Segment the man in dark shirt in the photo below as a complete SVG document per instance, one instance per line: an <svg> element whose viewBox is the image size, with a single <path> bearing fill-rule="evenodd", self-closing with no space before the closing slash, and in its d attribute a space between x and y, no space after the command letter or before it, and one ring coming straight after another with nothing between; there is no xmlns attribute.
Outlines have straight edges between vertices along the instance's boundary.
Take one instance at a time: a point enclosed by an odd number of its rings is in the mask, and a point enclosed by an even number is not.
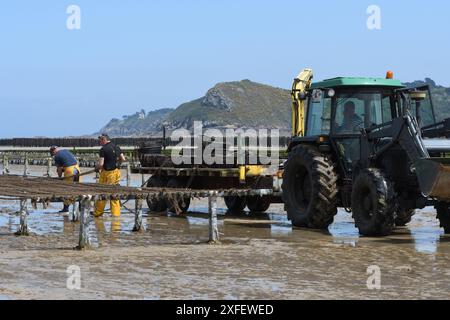
<svg viewBox="0 0 450 320"><path fill-rule="evenodd" d="M64 175L64 181L73 182L80 182L80 176L81 172L79 167L78 162L74 155L68 150L62 149L55 146L50 147L50 153L52 157L54 157L55 164L57 167L57 173L60 178ZM65 200L63 209L59 212L65 213L69 211L69 207L72 202Z"/></svg>
<svg viewBox="0 0 450 320"><path fill-rule="evenodd" d="M108 135L106 134L99 135L99 142L102 147L100 151L98 163L96 167L100 173L99 184L119 185L121 176L120 165L126 160L120 148L112 143ZM94 216L99 217L103 215L106 204L106 201L101 200L96 202ZM111 214L115 217L120 217L120 200L111 200Z"/></svg>
<svg viewBox="0 0 450 320"><path fill-rule="evenodd" d="M354 102L350 101L345 103L343 113L343 121L341 125L337 129L337 133L346 134L350 134L359 133L361 129L364 125L363 119L358 116L355 112L356 107Z"/></svg>

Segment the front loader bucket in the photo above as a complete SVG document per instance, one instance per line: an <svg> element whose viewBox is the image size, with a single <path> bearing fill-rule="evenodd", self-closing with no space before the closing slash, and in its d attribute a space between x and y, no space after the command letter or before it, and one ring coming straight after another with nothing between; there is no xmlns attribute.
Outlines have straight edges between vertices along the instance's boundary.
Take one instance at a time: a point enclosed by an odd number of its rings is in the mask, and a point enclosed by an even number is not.
<svg viewBox="0 0 450 320"><path fill-rule="evenodd" d="M427 159L423 159L416 161L415 166L416 173L422 193L425 197L431 197L443 201L450 201L450 158L429 158Z"/></svg>

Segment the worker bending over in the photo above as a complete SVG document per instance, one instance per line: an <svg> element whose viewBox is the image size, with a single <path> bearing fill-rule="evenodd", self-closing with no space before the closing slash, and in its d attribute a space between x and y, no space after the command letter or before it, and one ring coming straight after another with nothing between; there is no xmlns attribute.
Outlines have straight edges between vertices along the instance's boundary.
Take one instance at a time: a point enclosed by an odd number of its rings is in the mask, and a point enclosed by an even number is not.
<svg viewBox="0 0 450 320"><path fill-rule="evenodd" d="M81 172L76 157L68 150L62 149L56 146L52 146L50 149L50 154L54 159L57 170L58 177L60 178L64 175L64 181L71 182L81 182L81 178L80 176ZM63 209L58 212L65 213L69 212L69 207L73 202L69 201L65 201Z"/></svg>
<svg viewBox="0 0 450 320"><path fill-rule="evenodd" d="M120 148L112 143L108 135L103 133L99 138L98 136L99 142L102 147L100 151L100 156L96 168L100 173L99 182L100 184L115 185L119 185L121 177L120 166L126 160ZM96 202L94 216L99 217L103 215L106 204L106 201L102 200ZM120 200L111 200L111 214L115 217L120 217Z"/></svg>

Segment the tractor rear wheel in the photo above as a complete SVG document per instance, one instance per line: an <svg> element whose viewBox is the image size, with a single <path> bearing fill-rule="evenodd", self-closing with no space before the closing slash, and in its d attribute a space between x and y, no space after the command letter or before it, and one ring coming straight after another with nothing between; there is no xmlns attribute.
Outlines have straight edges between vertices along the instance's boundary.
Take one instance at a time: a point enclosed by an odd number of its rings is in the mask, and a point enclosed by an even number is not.
<svg viewBox="0 0 450 320"><path fill-rule="evenodd" d="M437 211L437 218L439 219L440 223L440 227L444 228L445 234L450 234L450 203L443 202L439 202L435 207Z"/></svg>
<svg viewBox="0 0 450 320"><path fill-rule="evenodd" d="M163 199L153 199L149 196L146 200L149 208L149 212L163 212L167 210L167 206L165 200ZM147 187L150 188L158 188L165 187L167 182L165 178L163 177L153 175L148 181L147 183Z"/></svg>
<svg viewBox="0 0 450 320"><path fill-rule="evenodd" d="M248 209L252 212L257 212L262 213L267 211L271 204L271 200L270 197L266 196L248 196L246 200Z"/></svg>
<svg viewBox="0 0 450 320"><path fill-rule="evenodd" d="M377 169L365 169L357 177L354 182L352 193L352 211L356 226L361 234L365 236L382 236L389 235L394 227L394 215L395 209L393 203L394 193L392 185L383 175L381 171Z"/></svg>
<svg viewBox="0 0 450 320"><path fill-rule="evenodd" d="M175 200L171 199L166 199L166 204L170 212L181 213L185 213L188 211L190 204L191 199L188 197L183 197L185 198L180 198ZM182 188L185 186L184 185L180 179L176 178L172 178L168 181L167 186L169 188ZM173 202L175 201L176 203Z"/></svg>
<svg viewBox="0 0 450 320"><path fill-rule="evenodd" d="M332 162L324 156L314 147L300 145L293 148L286 163L283 178L283 199L288 217L294 226L318 229L326 229L332 223L337 212L337 196L338 192L337 183L337 175Z"/></svg>
<svg viewBox="0 0 450 320"><path fill-rule="evenodd" d="M411 210L403 210L396 212L395 223L396 226L404 226L410 222L412 218L412 217L415 213L415 210L413 209L409 209Z"/></svg>
<svg viewBox="0 0 450 320"><path fill-rule="evenodd" d="M245 208L247 204L246 199L245 197L233 196L226 196L225 195L224 200L229 212L234 214L239 213L241 213Z"/></svg>

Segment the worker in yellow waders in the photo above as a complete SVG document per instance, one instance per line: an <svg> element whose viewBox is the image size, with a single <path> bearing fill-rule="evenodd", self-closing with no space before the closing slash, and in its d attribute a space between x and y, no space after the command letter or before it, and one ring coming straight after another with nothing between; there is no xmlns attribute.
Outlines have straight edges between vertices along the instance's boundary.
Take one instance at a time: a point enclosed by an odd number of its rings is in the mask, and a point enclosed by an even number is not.
<svg viewBox="0 0 450 320"><path fill-rule="evenodd" d="M120 169L120 164L126 161L126 160L120 148L112 143L108 135L106 134L99 135L99 142L102 147L100 151L100 156L96 168L100 173L99 182L100 184L115 185L119 185L121 176ZM96 202L94 216L99 217L103 215L106 204L106 201L101 200ZM120 200L111 200L111 214L115 217L120 217Z"/></svg>
<svg viewBox="0 0 450 320"><path fill-rule="evenodd" d="M64 176L64 181L71 182L81 182L81 176L80 178L81 171L78 164L76 157L68 150L62 149L56 146L52 146L50 149L50 153L54 160L57 167L57 173L60 178ZM65 213L69 212L69 207L73 202L69 201L65 201L63 209L58 212Z"/></svg>

